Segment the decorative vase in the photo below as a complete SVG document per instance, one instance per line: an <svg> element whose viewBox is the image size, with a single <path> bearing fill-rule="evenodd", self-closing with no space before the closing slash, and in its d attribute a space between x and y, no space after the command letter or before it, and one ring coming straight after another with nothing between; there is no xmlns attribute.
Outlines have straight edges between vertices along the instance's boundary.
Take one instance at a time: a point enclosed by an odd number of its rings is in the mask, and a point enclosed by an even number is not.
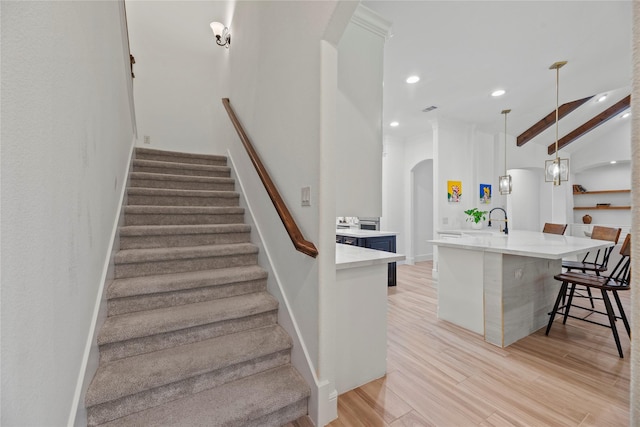
<svg viewBox="0 0 640 427"><path fill-rule="evenodd" d="M481 222L471 222L471 228L477 230L479 230L483 228L483 223Z"/></svg>
<svg viewBox="0 0 640 427"><path fill-rule="evenodd" d="M582 217L582 219L584 224L590 224L592 221L592 217L589 215L587 214Z"/></svg>

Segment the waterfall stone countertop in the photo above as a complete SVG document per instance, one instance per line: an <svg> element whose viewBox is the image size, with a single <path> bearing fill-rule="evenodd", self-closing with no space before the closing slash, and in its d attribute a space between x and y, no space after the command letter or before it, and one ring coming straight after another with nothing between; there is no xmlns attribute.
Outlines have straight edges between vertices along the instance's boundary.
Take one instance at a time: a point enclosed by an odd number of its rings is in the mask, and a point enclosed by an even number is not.
<svg viewBox="0 0 640 427"><path fill-rule="evenodd" d="M578 237L550 234L540 232L517 230L510 231L508 235L492 231L470 230L437 230L441 238L428 241L440 247L448 247L531 257L551 259L559 259L591 250L611 246L611 242Z"/></svg>
<svg viewBox="0 0 640 427"><path fill-rule="evenodd" d="M391 262L401 261L405 259L405 255L394 253L381 251L355 246L343 244L336 244L336 270L377 265L382 264L387 264Z"/></svg>

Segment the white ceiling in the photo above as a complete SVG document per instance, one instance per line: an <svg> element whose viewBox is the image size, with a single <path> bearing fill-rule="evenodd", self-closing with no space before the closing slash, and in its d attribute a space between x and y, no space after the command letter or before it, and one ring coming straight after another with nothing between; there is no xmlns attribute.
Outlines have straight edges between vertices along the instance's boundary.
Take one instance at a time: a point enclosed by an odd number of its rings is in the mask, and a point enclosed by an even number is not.
<svg viewBox="0 0 640 427"><path fill-rule="evenodd" d="M450 119L476 124L479 130L494 134L504 130L504 117L500 111L509 108L513 111L508 115L508 133L517 136L556 108L556 72L548 67L556 61L565 60L569 63L560 70L560 104L602 93L610 95L604 103L590 101L559 122L561 137L630 93L632 70L631 59L632 1L381 1L369 0L361 3L377 12L392 23L392 35L385 48L384 107L384 133L388 135L402 138L430 131L429 121L435 118ZM553 126L532 141L547 146L555 141L555 130ZM404 82L407 76L420 75L421 80L412 86ZM490 93L499 87L508 92L500 98L491 98ZM601 126L599 132L616 125L618 119L613 119ZM438 106L437 110L425 113L420 110L432 105ZM400 121L400 126L391 129L389 122ZM580 144L579 140L566 148L570 151Z"/></svg>

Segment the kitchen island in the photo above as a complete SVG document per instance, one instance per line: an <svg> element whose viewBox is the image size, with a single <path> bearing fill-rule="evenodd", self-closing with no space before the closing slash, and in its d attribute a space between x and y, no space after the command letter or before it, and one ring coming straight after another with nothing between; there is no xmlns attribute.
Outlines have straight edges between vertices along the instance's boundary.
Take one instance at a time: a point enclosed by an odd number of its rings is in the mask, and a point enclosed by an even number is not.
<svg viewBox="0 0 640 427"><path fill-rule="evenodd" d="M385 375L386 371L387 325L387 266L389 262L404 260L405 255L336 243L337 326L337 341L336 388L339 394L343 393Z"/></svg>
<svg viewBox="0 0 640 427"><path fill-rule="evenodd" d="M553 276L562 271L561 263L563 258L596 249L611 246L612 242L527 231L512 231L507 235L490 231L448 230L439 232L441 238L429 241L437 246L438 300L438 317L484 336L485 341L501 347L505 347L545 326L560 286Z"/></svg>

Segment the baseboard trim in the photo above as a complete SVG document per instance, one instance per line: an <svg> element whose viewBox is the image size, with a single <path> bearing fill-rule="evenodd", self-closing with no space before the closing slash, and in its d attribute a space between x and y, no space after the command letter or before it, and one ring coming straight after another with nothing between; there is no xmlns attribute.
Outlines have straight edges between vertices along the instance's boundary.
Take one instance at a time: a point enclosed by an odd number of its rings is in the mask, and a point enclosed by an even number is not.
<svg viewBox="0 0 640 427"><path fill-rule="evenodd" d="M318 416L311 419L315 422L316 426L324 426L338 418L337 407L338 393L334 386L328 381L324 381L319 385L318 394L320 396L318 409Z"/></svg>
<svg viewBox="0 0 640 427"><path fill-rule="evenodd" d="M423 254L415 256L414 261L417 262L432 261L433 259L433 255L432 253L430 254Z"/></svg>

